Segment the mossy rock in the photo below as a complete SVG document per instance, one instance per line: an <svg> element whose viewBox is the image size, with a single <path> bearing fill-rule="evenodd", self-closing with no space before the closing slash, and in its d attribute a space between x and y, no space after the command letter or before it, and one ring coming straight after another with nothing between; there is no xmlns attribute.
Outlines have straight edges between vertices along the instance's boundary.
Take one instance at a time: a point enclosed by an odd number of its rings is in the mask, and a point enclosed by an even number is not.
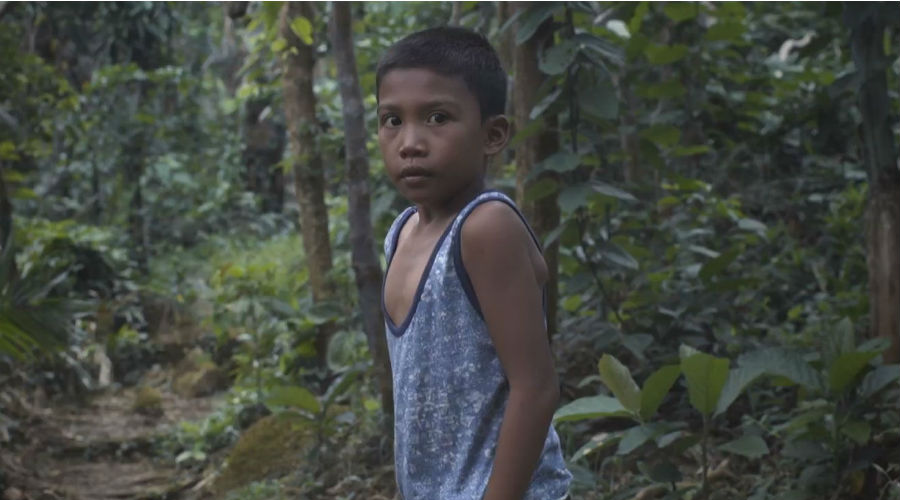
<svg viewBox="0 0 900 500"><path fill-rule="evenodd" d="M256 481L278 478L296 470L300 466L306 452L313 444L315 438L311 423L300 416L285 414L278 414L264 417L249 428L241 436L230 453L222 472L214 482L213 489L218 498L222 498L226 493Z"/></svg>
<svg viewBox="0 0 900 500"><path fill-rule="evenodd" d="M227 388L229 381L227 376L224 372L211 362L206 362L201 364L192 370L183 373L177 377L173 385L173 389L175 393L183 397L193 398L206 396Z"/></svg>
<svg viewBox="0 0 900 500"><path fill-rule="evenodd" d="M163 398L161 392L153 387L143 386L137 389L132 407L133 411L141 414L153 416L161 416L163 413Z"/></svg>
<svg viewBox="0 0 900 500"><path fill-rule="evenodd" d="M209 355L199 347L195 347L184 354L182 358L177 364L175 368L175 372L176 376L180 376L189 372L194 371L202 366L209 365L212 361Z"/></svg>

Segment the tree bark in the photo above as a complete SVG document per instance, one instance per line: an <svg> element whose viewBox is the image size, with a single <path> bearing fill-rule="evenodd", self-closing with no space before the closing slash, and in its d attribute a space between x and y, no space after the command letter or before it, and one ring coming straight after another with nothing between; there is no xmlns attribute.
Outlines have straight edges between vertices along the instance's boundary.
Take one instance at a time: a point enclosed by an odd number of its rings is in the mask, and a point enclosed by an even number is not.
<svg viewBox="0 0 900 500"><path fill-rule="evenodd" d="M502 66L508 75L513 72L514 66L514 27L508 27L505 32L499 34L494 43ZM486 178L489 183L501 176L504 165L508 164L514 160L514 152L508 148L500 156L489 163ZM498 26L504 26L514 12L509 2L503 1L496 2L497 22ZM504 112L512 121L514 117L514 82L512 78L507 78L507 100Z"/></svg>
<svg viewBox="0 0 900 500"><path fill-rule="evenodd" d="M461 16L462 15L463 3L459 1L452 2L451 18L449 22L449 26L460 26Z"/></svg>
<svg viewBox="0 0 900 500"><path fill-rule="evenodd" d="M889 112L891 108L886 83L886 70L888 63L883 46L886 15L880 15L885 6L869 6L867 14L852 27L851 46L855 65L860 75L859 104L862 117L862 133L864 157L870 185L870 195L866 216L867 254L870 302L870 335L890 340L890 347L884 354L885 361L892 363L900 361L900 175Z"/></svg>
<svg viewBox="0 0 900 500"><path fill-rule="evenodd" d="M525 195L532 182L525 182L537 164L559 150L556 117L545 116L543 130L539 133L521 141L515 151L516 173L516 200L526 217L530 220L537 235L542 240L551 231L557 227L560 221L560 211L557 200L557 191L534 201L527 199ZM530 121L529 114L536 102L538 90L545 78L538 67L538 53L543 44L552 43L552 24L549 20L544 22L531 38L515 48L514 53L515 74L514 79L514 121L516 130L523 130ZM558 242L554 242L544 250L544 257L548 267L548 281L546 287L548 301L547 308L548 335L552 336L556 330L559 291L558 284ZM533 182L547 180L559 184L559 175L553 172L543 172ZM530 2L517 2L515 7L518 12L529 8Z"/></svg>
<svg viewBox="0 0 900 500"><path fill-rule="evenodd" d="M374 361L375 372L379 385L383 410L388 415L393 414L392 382L381 305L382 271L374 249L374 240L370 212L369 166L367 153L363 103L358 78L352 38L350 4L345 2L334 2L330 29L337 69L343 111L349 203L350 239L353 266L364 330Z"/></svg>
<svg viewBox="0 0 900 500"><path fill-rule="evenodd" d="M245 103L243 128L244 142L244 150L241 155L244 164L246 185L248 190L257 194L261 197L263 211L281 213L283 206L284 188L283 171L276 166L282 159L285 147L284 127L274 119L273 113L263 116L265 109L271 105L272 99L267 97L250 99Z"/></svg>
<svg viewBox="0 0 900 500"><path fill-rule="evenodd" d="M9 248L13 241L13 209L6 183L3 162L0 162L0 255L13 250ZM2 274L7 280L10 284L18 279L18 273L14 255L9 255L7 263L8 268L2 270ZM5 259L0 258L0 263L3 263ZM0 283L0 286L4 286L8 283Z"/></svg>
<svg viewBox="0 0 900 500"><path fill-rule="evenodd" d="M125 184L131 191L128 213L128 232L134 248L134 258L141 273L145 275L149 273L149 236L141 184L146 160L146 149L147 134L143 127L135 127L131 132L124 154L127 159L125 166ZM134 110L135 114L139 111L145 100L148 92L147 82L139 82Z"/></svg>
<svg viewBox="0 0 900 500"><path fill-rule="evenodd" d="M286 121L287 119L296 193L300 210L301 235L309 272L309 280L314 303L319 304L333 300L335 288L330 276L332 265L332 254L329 236L328 215L324 199L325 180L321 155L316 145L315 134L317 127L313 86L314 55L312 47L304 44L290 28L290 21L302 16L315 25L313 6L311 2L286 2L280 15L280 34L288 43L283 55L284 72L282 78ZM327 346L336 326L332 322L320 325L315 343L319 365L323 370L327 368Z"/></svg>

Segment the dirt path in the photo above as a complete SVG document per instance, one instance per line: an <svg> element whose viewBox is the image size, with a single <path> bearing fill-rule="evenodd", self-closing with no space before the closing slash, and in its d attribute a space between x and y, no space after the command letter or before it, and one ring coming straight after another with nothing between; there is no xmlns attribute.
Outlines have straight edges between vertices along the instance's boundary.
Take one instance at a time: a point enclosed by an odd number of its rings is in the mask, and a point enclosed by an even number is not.
<svg viewBox="0 0 900 500"><path fill-rule="evenodd" d="M86 405L71 404L30 409L28 421L19 423L26 442L13 449L0 450L0 472L6 472L7 491L0 493L1 500L109 500L178 499L200 479L196 473L176 469L174 464L153 458L153 444L158 437L171 431L180 421L201 419L212 412L222 397L185 399L168 392L162 391L162 414L157 416L142 415L133 411L134 389L120 389L94 395Z"/></svg>

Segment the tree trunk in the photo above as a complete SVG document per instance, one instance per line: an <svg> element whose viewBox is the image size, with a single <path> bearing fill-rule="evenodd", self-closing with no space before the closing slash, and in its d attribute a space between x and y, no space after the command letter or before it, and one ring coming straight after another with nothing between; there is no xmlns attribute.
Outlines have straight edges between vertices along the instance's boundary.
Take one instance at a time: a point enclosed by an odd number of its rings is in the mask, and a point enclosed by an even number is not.
<svg viewBox="0 0 900 500"><path fill-rule="evenodd" d="M368 345L374 359L374 366L380 389L383 411L389 415L393 414L392 382L381 305L382 271L374 249L374 240L370 212L369 166L367 154L363 103L358 78L352 38L350 4L345 2L334 2L332 12L331 35L337 69L343 111L349 204L350 237L353 266L364 330L368 340Z"/></svg>
<svg viewBox="0 0 900 500"><path fill-rule="evenodd" d="M526 199L527 188L531 186L526 180L536 164L558 151L558 139L556 117L545 116L543 131L520 142L515 152L516 168L516 200L541 240L560 223L560 211L557 200L557 191L534 201ZM523 130L530 121L529 114L535 103L538 90L545 78L539 70L538 61L538 51L544 44L552 42L552 24L550 20L544 22L531 38L515 48L514 55L515 74L514 81L514 121L516 130ZM558 241L543 250L549 273L547 288L547 312L548 334L552 336L556 330L558 304ZM548 180L559 185L559 176L553 172L543 172L533 182ZM517 2L516 11L527 9L530 2Z"/></svg>
<svg viewBox="0 0 900 500"><path fill-rule="evenodd" d="M462 13L463 6L463 2L457 1L452 2L451 18L449 22L449 26L460 26L461 17Z"/></svg>
<svg viewBox="0 0 900 500"><path fill-rule="evenodd" d="M246 186L248 190L257 194L261 197L263 211L280 213L283 207L284 186L283 171L277 167L283 156L285 146L283 126L276 122L272 112L263 117L264 110L271 105L271 98L253 98L246 101L243 127L244 145L242 160L244 164Z"/></svg>
<svg viewBox="0 0 900 500"><path fill-rule="evenodd" d="M867 13L852 26L851 43L854 62L861 78L859 93L859 105L862 117L862 132L864 156L870 185L870 196L866 215L867 255L870 301L870 336L888 338L891 347L885 353L885 362L900 362L900 175L889 112L892 108L887 91L886 70L888 63L883 46L886 15L881 15L885 6L869 6Z"/></svg>
<svg viewBox="0 0 900 500"><path fill-rule="evenodd" d="M6 184L4 167L2 162L0 162L0 256L8 251L12 251L9 247L13 242L13 209L9 194L8 188ZM9 255L7 263L8 268L0 271L0 275L5 276L7 281L11 283L18 279L18 273L14 255ZM0 286L5 286L9 283L0 283ZM0 263L3 263L5 259L0 258Z"/></svg>
<svg viewBox="0 0 900 500"><path fill-rule="evenodd" d="M499 35L494 43L502 66L508 75L513 72L514 66L514 40L513 35L515 31L512 27L508 27L505 32ZM502 176L503 167L514 160L514 152L508 148L500 156L489 163L486 178L489 183ZM509 2L500 1L496 3L497 20L498 26L504 26L514 12ZM514 83L512 78L507 78L507 100L504 112L512 121L514 116Z"/></svg>
<svg viewBox="0 0 900 500"><path fill-rule="evenodd" d="M137 127L132 132L132 136L127 144L126 155L127 160L125 175L126 186L131 189L131 196L128 212L128 232L133 245L135 261L141 273L145 275L149 272L148 252L149 242L141 184L144 167L146 149L145 144L146 138L143 128ZM138 109L145 93L143 82L139 93L137 109Z"/></svg>
<svg viewBox="0 0 900 500"><path fill-rule="evenodd" d="M623 170L623 178L626 183L636 183L642 180L640 165L639 141L637 131L637 121L635 115L636 104L634 96L629 87L629 81L624 74L628 71L623 68L623 75L619 82L619 86L621 94L620 99L625 105L620 119L623 131L620 138L622 150L625 152L626 159L625 167Z"/></svg>
<svg viewBox="0 0 900 500"><path fill-rule="evenodd" d="M286 2L280 15L280 34L288 43L283 55L284 72L282 77L286 120L288 126L296 193L300 210L301 233L309 274L309 279L314 303L319 304L333 300L335 287L329 276L332 268L332 255L329 237L328 214L324 199L325 180L321 156L316 144L315 133L317 129L313 83L314 56L312 47L304 44L294 33L290 27L291 21L302 16L315 25L312 2ZM321 325L317 333L316 348L320 368L326 369L327 349L330 338L335 329L334 322Z"/></svg>

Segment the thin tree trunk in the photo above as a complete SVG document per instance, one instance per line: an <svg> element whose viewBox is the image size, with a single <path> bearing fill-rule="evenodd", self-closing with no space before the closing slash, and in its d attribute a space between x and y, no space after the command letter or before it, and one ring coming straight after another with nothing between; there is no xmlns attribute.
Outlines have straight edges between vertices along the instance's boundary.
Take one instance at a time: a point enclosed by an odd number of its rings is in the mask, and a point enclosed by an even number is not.
<svg viewBox="0 0 900 500"><path fill-rule="evenodd" d="M363 322L363 326L374 361L374 366L380 389L383 411L389 415L393 414L392 382L381 305L382 271L374 249L374 240L370 212L369 166L367 153L363 103L358 78L352 38L350 4L345 2L334 2L332 11L331 36L337 68L339 85L343 107L349 207L350 237L353 267Z"/></svg>
<svg viewBox="0 0 900 500"><path fill-rule="evenodd" d="M900 175L889 112L891 108L886 83L886 69L888 65L883 46L886 15L880 15L885 6L868 6L870 12L852 28L851 43L854 62L862 78L859 92L864 156L870 185L870 196L866 214L867 256L870 297L870 336L888 338L891 346L884 356L886 362L900 362Z"/></svg>
<svg viewBox="0 0 900 500"><path fill-rule="evenodd" d="M625 104L623 112L621 114L622 132L620 137L622 150L625 152L626 159L625 167L623 170L623 178L626 183L636 183L642 180L640 164L639 142L637 132L637 121L635 115L636 104L634 96L629 86L629 80L625 75L628 69L623 69L621 78L618 85L620 89L621 95L620 99Z"/></svg>
<svg viewBox="0 0 900 500"><path fill-rule="evenodd" d="M3 162L0 162L0 255L8 251L12 250L8 248L13 242L13 209L6 183ZM18 273L14 255L10 255L8 261L8 269L3 269L2 273L10 283L18 280ZM8 283L0 283L0 286L4 286ZM1 258L0 262L4 262Z"/></svg>
<svg viewBox="0 0 900 500"><path fill-rule="evenodd" d="M454 1L452 4L451 18L449 22L449 26L460 26L462 12L463 6L463 2L458 1Z"/></svg>
<svg viewBox="0 0 900 500"><path fill-rule="evenodd" d="M558 147L557 123L555 117L545 116L543 131L520 142L515 152L516 164L516 199L523 212L531 222L538 237L542 239L559 224L560 214L556 192L534 201L527 200L525 195L531 183L525 183L535 165L557 151ZM537 92L545 77L540 72L538 64L538 53L541 46L552 41L552 26L549 19L535 33L531 38L515 48L514 54L515 76L514 114L516 130L523 130L530 121L529 114L536 101ZM544 257L548 267L549 274L547 286L548 303L547 312L548 334L552 336L556 332L558 292L558 241L544 249ZM543 172L535 181L549 180L558 183L558 175L552 172ZM530 2L516 2L516 11L527 9Z"/></svg>
<svg viewBox="0 0 900 500"><path fill-rule="evenodd" d="M315 134L317 126L313 88L314 55L312 47L305 45L290 28L291 21L302 16L315 25L313 6L310 2L286 2L281 12L280 33L287 41L287 48L283 54L284 60L283 86L285 113L289 131L289 141L292 152L296 194L299 203L301 234L306 257L313 300L317 304L328 302L334 297L334 285L329 276L332 268L332 255L329 234L327 210L324 199L325 180L321 155L316 145ZM333 321L320 326L317 333L316 346L319 366L325 370L328 343L335 328Z"/></svg>
<svg viewBox="0 0 900 500"><path fill-rule="evenodd" d="M147 230L145 220L145 210L141 185L145 159L145 142L146 138L142 129L138 128L133 131L133 137L128 141L127 154L128 162L125 174L126 184L131 190L131 198L129 203L128 220L128 230L135 252L134 256L141 273L146 275L149 271ZM138 102L138 107L143 100L144 90L144 84L141 84L140 96Z"/></svg>
<svg viewBox="0 0 900 500"><path fill-rule="evenodd" d="M514 66L514 41L513 37L514 29L510 26L505 32L499 35L495 42L499 58L503 67L507 74L512 73ZM509 148L503 152L502 157L494 159L488 166L487 179L490 182L497 178L501 177L503 165L513 161L514 153ZM496 1L497 20L498 26L504 26L513 13L510 2ZM507 100L504 112L512 121L514 114L514 83L512 78L507 78Z"/></svg>
<svg viewBox="0 0 900 500"><path fill-rule="evenodd" d="M263 117L263 112L272 102L272 98L253 98L245 103L243 124L244 148L242 159L245 169L246 189L255 193L261 197L263 211L280 213L283 205L284 182L282 169L275 167L282 159L285 147L283 126L276 122L272 113Z"/></svg>

